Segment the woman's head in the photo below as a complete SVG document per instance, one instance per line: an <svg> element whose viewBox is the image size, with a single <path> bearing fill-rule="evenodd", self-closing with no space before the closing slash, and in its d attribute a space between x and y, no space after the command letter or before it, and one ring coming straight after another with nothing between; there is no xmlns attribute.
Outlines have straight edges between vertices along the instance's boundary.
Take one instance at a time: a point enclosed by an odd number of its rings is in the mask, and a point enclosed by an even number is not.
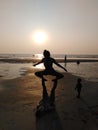
<svg viewBox="0 0 98 130"><path fill-rule="evenodd" d="M43 54L45 58L46 57L50 57L50 52L48 50L44 50Z"/></svg>

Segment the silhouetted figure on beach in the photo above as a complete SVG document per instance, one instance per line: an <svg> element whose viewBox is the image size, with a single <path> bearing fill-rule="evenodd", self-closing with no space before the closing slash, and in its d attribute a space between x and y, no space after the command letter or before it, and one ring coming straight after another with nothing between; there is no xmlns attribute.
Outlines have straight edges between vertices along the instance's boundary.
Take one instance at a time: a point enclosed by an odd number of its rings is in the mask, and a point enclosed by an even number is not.
<svg viewBox="0 0 98 130"><path fill-rule="evenodd" d="M65 63L65 68L66 66L67 60L67 56L65 55L64 61Z"/></svg>
<svg viewBox="0 0 98 130"><path fill-rule="evenodd" d="M80 95L82 86L81 82L81 78L79 78L77 79L77 83L75 89L75 91L76 89L78 93L77 98L80 98Z"/></svg>
<svg viewBox="0 0 98 130"><path fill-rule="evenodd" d="M67 57L65 54L65 59L64 59L66 63Z"/></svg>
<svg viewBox="0 0 98 130"><path fill-rule="evenodd" d="M79 59L78 61L77 59L77 65L81 64L80 63Z"/></svg>
<svg viewBox="0 0 98 130"><path fill-rule="evenodd" d="M47 81L43 76L46 75L52 75L57 77L51 81L55 81L64 77L64 75L54 70L53 65L53 63L57 65L59 67L63 69L67 72L67 71L64 67L59 64L58 64L56 60L50 57L50 52L46 50L45 49L43 53L44 57L42 60L32 66L35 66L42 63L44 64L45 70L36 72L35 75L41 78L42 80Z"/></svg>
<svg viewBox="0 0 98 130"><path fill-rule="evenodd" d="M42 57L42 60L32 66L35 66L42 63L44 64L45 69L42 71L35 72L35 75L42 79L42 86L44 86L44 92L42 92L46 94L45 85L45 81L47 81L44 77L44 75L52 75L57 77L51 81L55 82L54 83L53 88L51 91L50 97L51 103L53 101L54 103L55 97L55 90L57 86L57 80L63 78L64 76L64 75L54 70L53 65L53 63L57 65L59 67L63 69L67 72L67 70L62 66L58 63L57 62L56 60L51 57L50 56L50 52L46 50L45 49L43 53L44 57L43 59ZM43 97L45 97L44 95Z"/></svg>

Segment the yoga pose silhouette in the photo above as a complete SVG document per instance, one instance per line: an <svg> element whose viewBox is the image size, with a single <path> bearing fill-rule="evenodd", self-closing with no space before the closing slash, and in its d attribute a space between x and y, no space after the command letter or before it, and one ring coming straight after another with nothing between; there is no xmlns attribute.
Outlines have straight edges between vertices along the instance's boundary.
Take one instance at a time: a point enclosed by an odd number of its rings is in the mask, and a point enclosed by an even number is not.
<svg viewBox="0 0 98 130"><path fill-rule="evenodd" d="M57 77L51 81L55 81L64 77L64 75L54 70L53 65L53 63L57 65L59 67L63 69L67 72L67 70L62 66L58 63L57 62L56 60L51 57L50 56L50 52L46 50L45 49L43 53L44 57L42 60L32 66L35 66L39 64L43 63L45 67L45 70L36 72L35 75L41 78L42 78L42 80L46 81L46 79L42 76L45 75L52 75Z"/></svg>

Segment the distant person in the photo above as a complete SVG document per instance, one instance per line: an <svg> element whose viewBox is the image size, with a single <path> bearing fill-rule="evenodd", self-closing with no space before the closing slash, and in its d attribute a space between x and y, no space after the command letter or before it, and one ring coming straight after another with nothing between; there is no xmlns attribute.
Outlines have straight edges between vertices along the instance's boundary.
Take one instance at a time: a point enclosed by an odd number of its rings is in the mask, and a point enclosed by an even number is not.
<svg viewBox="0 0 98 130"><path fill-rule="evenodd" d="M65 68L66 66L67 60L67 56L65 55L64 61L65 63Z"/></svg>
<svg viewBox="0 0 98 130"><path fill-rule="evenodd" d="M65 57L65 63L67 59L67 58L66 54Z"/></svg>
<svg viewBox="0 0 98 130"><path fill-rule="evenodd" d="M52 75L57 77L51 81L55 81L64 77L64 75L54 70L53 65L53 63L57 65L59 67L63 69L67 72L67 70L62 66L58 63L57 62L56 60L51 57L50 56L50 52L46 50L45 49L43 53L44 57L43 59L42 57L42 60L32 66L35 66L42 63L44 64L45 70L41 71L35 72L35 75L42 79L42 80L47 81L43 76L46 75Z"/></svg>
<svg viewBox="0 0 98 130"><path fill-rule="evenodd" d="M77 65L81 64L80 63L79 59L78 61L77 59Z"/></svg>
<svg viewBox="0 0 98 130"><path fill-rule="evenodd" d="M77 98L80 98L80 95L82 86L81 82L81 78L79 78L77 79L77 83L75 89L75 91L76 89L78 93Z"/></svg>

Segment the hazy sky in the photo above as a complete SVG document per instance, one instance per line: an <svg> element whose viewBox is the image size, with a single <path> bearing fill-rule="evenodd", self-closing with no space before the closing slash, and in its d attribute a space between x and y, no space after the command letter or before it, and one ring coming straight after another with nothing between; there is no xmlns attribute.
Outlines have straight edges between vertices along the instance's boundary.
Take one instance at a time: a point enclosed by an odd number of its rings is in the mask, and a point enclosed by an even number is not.
<svg viewBox="0 0 98 130"><path fill-rule="evenodd" d="M77 54L98 54L98 0L0 0L0 53L42 53L44 49L49 49L52 53L56 53ZM31 36L36 30L40 30L44 31L47 35L47 41L41 45L36 43L33 41Z"/></svg>

